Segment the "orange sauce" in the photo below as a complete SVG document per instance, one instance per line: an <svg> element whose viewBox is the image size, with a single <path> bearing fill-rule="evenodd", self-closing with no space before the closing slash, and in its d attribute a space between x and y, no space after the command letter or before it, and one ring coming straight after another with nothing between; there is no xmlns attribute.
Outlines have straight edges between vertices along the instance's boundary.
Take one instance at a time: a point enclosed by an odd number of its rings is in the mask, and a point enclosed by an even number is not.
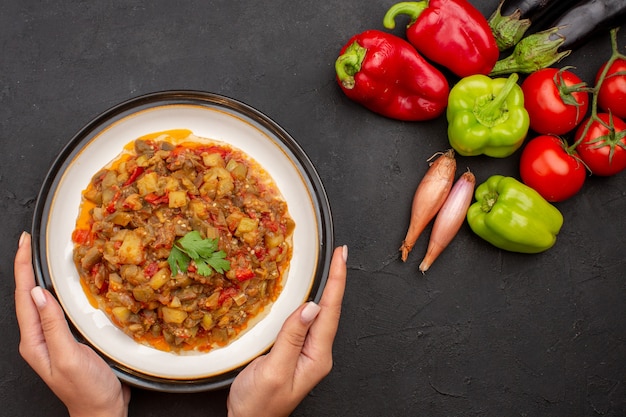
<svg viewBox="0 0 626 417"><path fill-rule="evenodd" d="M174 140L179 141L188 137L194 133L190 130L186 129L172 129L163 131L150 133L140 137L138 140L151 140L156 139L162 136L168 136ZM134 142L130 142L127 146L132 146Z"/></svg>
<svg viewBox="0 0 626 417"><path fill-rule="evenodd" d="M80 207L79 215L76 222L76 228L79 229L90 230L91 226L91 220L90 211L95 207L95 203L92 202L84 198Z"/></svg>
<svg viewBox="0 0 626 417"><path fill-rule="evenodd" d="M92 294L83 277L80 278L80 283L83 290L91 306L96 309L99 309L100 307L98 302L94 295Z"/></svg>

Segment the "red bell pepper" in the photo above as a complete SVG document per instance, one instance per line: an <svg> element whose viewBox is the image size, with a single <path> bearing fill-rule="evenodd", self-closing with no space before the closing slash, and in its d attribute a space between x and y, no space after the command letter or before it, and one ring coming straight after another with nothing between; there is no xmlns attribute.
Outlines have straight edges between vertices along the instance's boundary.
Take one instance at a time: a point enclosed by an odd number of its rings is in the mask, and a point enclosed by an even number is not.
<svg viewBox="0 0 626 417"><path fill-rule="evenodd" d="M434 119L444 112L447 102L449 90L448 82L442 73L429 63L404 39L382 31L368 30L351 38L341 50L335 64L338 83L345 94L351 99L361 104L372 111L390 118L406 121L418 121Z"/></svg>
<svg viewBox="0 0 626 417"><path fill-rule="evenodd" d="M499 57L499 50L494 36L485 17L471 4L466 0L425 0L416 2L401 2L394 5L388 10L383 19L383 25L388 29L395 29L395 19L398 15L407 14L411 19L407 27L406 34L408 41L422 54L428 59L447 68L460 77L464 77L476 74L489 74Z"/></svg>

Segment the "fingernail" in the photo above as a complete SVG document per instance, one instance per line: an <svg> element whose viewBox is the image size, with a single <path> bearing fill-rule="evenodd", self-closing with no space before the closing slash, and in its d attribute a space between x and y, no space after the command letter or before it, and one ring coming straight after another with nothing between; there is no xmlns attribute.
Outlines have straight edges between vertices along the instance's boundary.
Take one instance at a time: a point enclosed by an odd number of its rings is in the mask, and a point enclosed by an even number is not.
<svg viewBox="0 0 626 417"><path fill-rule="evenodd" d="M46 300L45 295L41 287L37 286L31 290L31 297L38 308L43 308L46 304Z"/></svg>
<svg viewBox="0 0 626 417"><path fill-rule="evenodd" d="M303 323L307 324L312 322L316 318L322 308L319 305L312 301L306 304L301 313L301 319Z"/></svg>
<svg viewBox="0 0 626 417"><path fill-rule="evenodd" d="M29 234L25 231L23 231L19 239L18 243L18 247L21 247L24 242L25 239L28 235Z"/></svg>
<svg viewBox="0 0 626 417"><path fill-rule="evenodd" d="M347 262L348 254L348 247L347 245L343 245L342 250L342 254L344 262Z"/></svg>

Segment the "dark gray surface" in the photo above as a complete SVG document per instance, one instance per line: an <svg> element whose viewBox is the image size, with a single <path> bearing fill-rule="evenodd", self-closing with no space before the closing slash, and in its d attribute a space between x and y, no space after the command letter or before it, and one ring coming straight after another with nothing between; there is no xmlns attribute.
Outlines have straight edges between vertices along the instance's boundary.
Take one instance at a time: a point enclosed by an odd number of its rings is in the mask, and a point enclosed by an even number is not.
<svg viewBox="0 0 626 417"><path fill-rule="evenodd" d="M2 215L0 315L4 345L0 362L0 416L63 416L67 411L17 353L19 334L14 315L12 261L19 234L30 226L34 203L41 183L56 154L85 123L111 106L144 93L173 89L198 89L230 96L262 110L292 134L313 160L327 189L335 219L336 243L350 246L349 275L342 319L336 341L334 371L301 403L294 416L626 416L626 307L625 246L626 172L612 178L589 178L581 193L558 206L566 220L556 246L543 254L528 256L499 251L472 234L467 225L424 277L417 270L430 228L422 236L407 263L400 263L397 250L405 232L413 193L431 155L447 147L445 119L422 123L405 123L382 118L345 99L334 81L333 63L341 46L354 34L370 28L382 29L381 18L393 2L345 0L341 2L132 1L110 2L12 0L3 3L0 19L0 143L0 211ZM191 394L166 394L134 389L130 416L225 416L226 391ZM601 60L608 58L610 47L607 36L595 39L560 64L577 66L576 73L590 83ZM460 170L470 166L480 183L493 173L518 176L518 153L508 159L458 158ZM497 0L474 1L486 15L497 5ZM626 46L626 27L619 35L621 47Z"/></svg>

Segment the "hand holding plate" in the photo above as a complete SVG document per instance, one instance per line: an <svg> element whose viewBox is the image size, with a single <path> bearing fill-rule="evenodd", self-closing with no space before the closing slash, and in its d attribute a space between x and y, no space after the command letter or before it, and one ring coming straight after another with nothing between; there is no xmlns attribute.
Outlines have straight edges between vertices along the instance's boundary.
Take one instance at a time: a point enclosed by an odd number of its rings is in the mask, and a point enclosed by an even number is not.
<svg viewBox="0 0 626 417"><path fill-rule="evenodd" d="M89 347L77 342L70 331L61 308L54 297L47 291L35 285L31 248L31 236L25 232L22 237L16 254L14 268L16 288L15 295L16 312L21 335L19 350L21 355L67 407L72 417L83 416L127 416L130 390L120 382L105 361Z"/></svg>
<svg viewBox="0 0 626 417"><path fill-rule="evenodd" d="M288 416L312 389L329 373L332 367L332 347L338 326L345 287L347 250L346 246L334 249L328 280L319 305L310 302L301 306L287 318L277 338L275 345L269 353L254 360L237 376L232 385L228 400L229 416Z"/></svg>

